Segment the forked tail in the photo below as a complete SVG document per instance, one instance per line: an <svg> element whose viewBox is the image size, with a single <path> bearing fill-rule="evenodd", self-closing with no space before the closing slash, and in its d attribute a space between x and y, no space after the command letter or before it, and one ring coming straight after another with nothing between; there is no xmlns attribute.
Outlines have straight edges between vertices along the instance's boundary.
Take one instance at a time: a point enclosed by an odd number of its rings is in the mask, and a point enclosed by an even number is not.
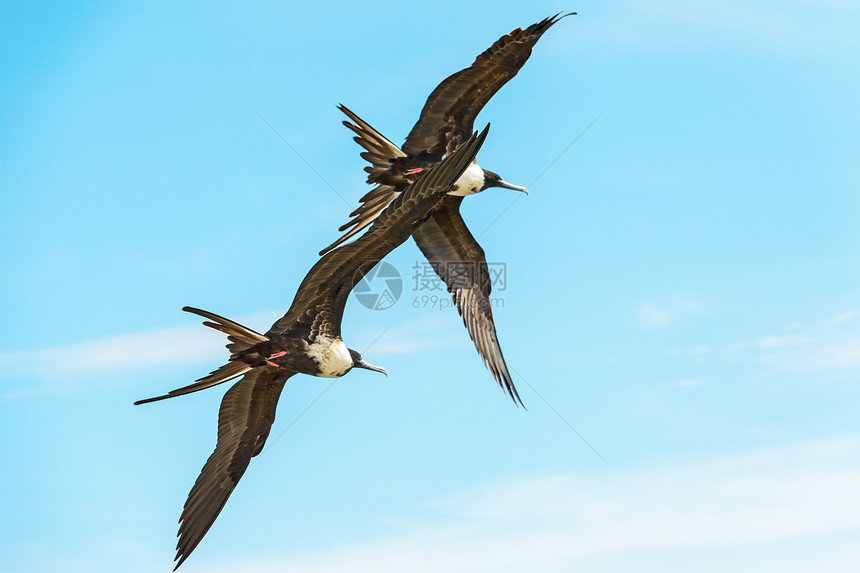
<svg viewBox="0 0 860 573"><path fill-rule="evenodd" d="M197 380L193 384L173 390L167 394L134 402L137 405L158 401L199 391L231 380L248 372L252 367L240 361L233 361L233 357L239 352L247 349L260 342L267 340L265 336L236 322L213 313L192 307L186 306L181 310L199 315L210 320L203 321L204 325L226 334L230 342L226 346L231 353L231 361L212 372L208 375Z"/></svg>

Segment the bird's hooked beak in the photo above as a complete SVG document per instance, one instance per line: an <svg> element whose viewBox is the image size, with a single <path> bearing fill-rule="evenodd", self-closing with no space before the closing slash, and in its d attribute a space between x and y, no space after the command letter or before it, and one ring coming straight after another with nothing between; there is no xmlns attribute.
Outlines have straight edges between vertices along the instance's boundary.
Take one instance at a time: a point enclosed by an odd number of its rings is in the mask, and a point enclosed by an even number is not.
<svg viewBox="0 0 860 573"><path fill-rule="evenodd" d="M525 187L512 184L500 179L495 186L522 192L528 195L529 193L528 189Z"/></svg>
<svg viewBox="0 0 860 573"><path fill-rule="evenodd" d="M483 177L484 181L481 190L493 187L499 187L522 192L528 194L527 188L509 183L501 179L501 177L496 173L487 169L483 169Z"/></svg>
<svg viewBox="0 0 860 573"><path fill-rule="evenodd" d="M361 368L373 371L383 373L387 378L387 372L384 368L370 364L362 359L360 359L354 363L354 367Z"/></svg>

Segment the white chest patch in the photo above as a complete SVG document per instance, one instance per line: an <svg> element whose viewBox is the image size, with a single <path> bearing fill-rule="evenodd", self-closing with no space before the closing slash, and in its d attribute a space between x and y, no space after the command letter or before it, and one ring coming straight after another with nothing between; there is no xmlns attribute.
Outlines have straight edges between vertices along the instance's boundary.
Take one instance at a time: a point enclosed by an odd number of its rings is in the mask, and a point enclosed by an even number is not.
<svg viewBox="0 0 860 573"><path fill-rule="evenodd" d="M455 183L453 190L449 192L450 195L463 196L473 194L480 191L484 184L484 172L474 160Z"/></svg>
<svg viewBox="0 0 860 573"><path fill-rule="evenodd" d="M353 362L349 352L345 344L339 338L334 340L328 338L324 336L317 336L316 340L308 348L308 355L318 363L320 370L319 376L332 377L337 377L343 375L353 366Z"/></svg>

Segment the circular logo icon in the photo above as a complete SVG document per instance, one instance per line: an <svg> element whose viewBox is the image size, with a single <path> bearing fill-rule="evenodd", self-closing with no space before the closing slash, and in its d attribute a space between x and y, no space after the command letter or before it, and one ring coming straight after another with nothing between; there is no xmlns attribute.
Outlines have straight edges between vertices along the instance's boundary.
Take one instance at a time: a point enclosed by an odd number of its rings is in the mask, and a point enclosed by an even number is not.
<svg viewBox="0 0 860 573"><path fill-rule="evenodd" d="M371 310L385 310L394 306L401 296L403 289L403 280L397 268L388 262L382 261L371 269L355 286L353 290L355 297L361 305Z"/></svg>

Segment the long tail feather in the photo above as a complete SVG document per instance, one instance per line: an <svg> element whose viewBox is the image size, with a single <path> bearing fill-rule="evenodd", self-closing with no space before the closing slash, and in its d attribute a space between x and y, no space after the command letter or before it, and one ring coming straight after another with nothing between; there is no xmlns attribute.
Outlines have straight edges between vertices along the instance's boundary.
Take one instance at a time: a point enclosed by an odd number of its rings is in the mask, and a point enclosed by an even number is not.
<svg viewBox="0 0 860 573"><path fill-rule="evenodd" d="M199 379L190 385L177 389L171 391L167 394L134 402L134 406L153 402L188 394L209 388L222 383L233 379L250 371L253 367L241 362L229 362L208 375Z"/></svg>
<svg viewBox="0 0 860 573"><path fill-rule="evenodd" d="M228 350L234 354L239 351L246 349L260 342L267 340L265 336L241 324L211 312L189 306L185 306L181 310L191 313L210 319L210 321L204 321L203 325L221 332L227 335L232 344L227 345Z"/></svg>

